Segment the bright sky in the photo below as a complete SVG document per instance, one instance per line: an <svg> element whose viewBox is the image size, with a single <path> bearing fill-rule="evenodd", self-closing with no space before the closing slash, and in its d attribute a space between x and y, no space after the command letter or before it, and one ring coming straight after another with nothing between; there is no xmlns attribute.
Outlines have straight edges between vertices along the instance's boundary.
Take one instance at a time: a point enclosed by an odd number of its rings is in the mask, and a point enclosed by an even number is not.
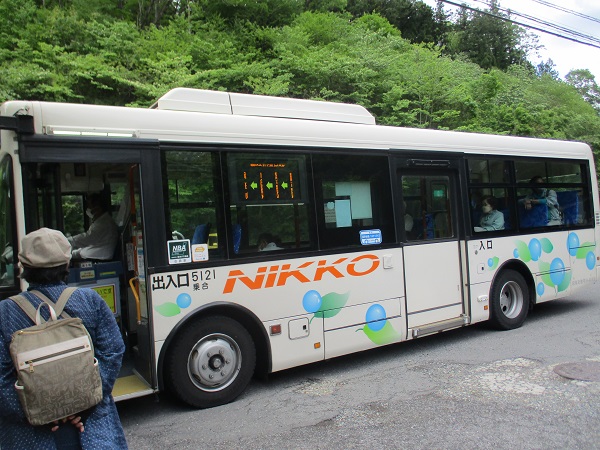
<svg viewBox="0 0 600 450"><path fill-rule="evenodd" d="M539 38L539 43L544 46L539 53L539 57L535 55L529 55L529 60L535 64L550 59L554 62L557 70L562 78L572 69L589 69L596 78L596 82L600 84L600 49L529 29L528 32L536 34ZM593 21L546 6L531 0L500 0L500 7L537 18L588 35L600 38L600 23ZM550 3L600 20L600 0L545 0L546 3ZM481 9L486 9L486 5L478 0L452 0L456 3L465 3L469 6ZM534 26L548 28L537 23L531 23L521 17L511 16L514 21L525 23L530 23ZM421 0L433 8L436 8L436 0ZM445 3L444 10L450 12L456 9L451 5ZM552 30L558 33L561 31Z"/></svg>

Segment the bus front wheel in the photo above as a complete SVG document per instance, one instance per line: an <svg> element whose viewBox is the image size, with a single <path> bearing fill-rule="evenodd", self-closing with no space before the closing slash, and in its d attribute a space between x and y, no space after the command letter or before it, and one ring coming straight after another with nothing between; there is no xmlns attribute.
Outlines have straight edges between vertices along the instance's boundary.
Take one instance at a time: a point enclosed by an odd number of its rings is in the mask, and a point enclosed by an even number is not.
<svg viewBox="0 0 600 450"><path fill-rule="evenodd" d="M527 316L529 308L529 290L526 282L522 275L516 271L512 270L504 270L497 278L494 282L491 292L490 305L491 310L490 317L490 321L495 328L502 330L514 329L520 327L524 322Z"/></svg>
<svg viewBox="0 0 600 450"><path fill-rule="evenodd" d="M198 408L208 408L231 402L243 392L253 375L256 361L255 347L252 338L245 328L236 321L225 316L214 316L201 319L187 326L176 338L169 350L165 370L169 390L182 401Z"/></svg>

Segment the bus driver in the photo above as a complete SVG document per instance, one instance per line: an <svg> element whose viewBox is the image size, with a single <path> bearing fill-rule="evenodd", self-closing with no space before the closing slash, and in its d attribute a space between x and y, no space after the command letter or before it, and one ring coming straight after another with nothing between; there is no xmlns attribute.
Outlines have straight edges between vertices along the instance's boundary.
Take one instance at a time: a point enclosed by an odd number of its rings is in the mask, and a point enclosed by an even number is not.
<svg viewBox="0 0 600 450"><path fill-rule="evenodd" d="M91 220L91 225L87 231L68 238L73 250L72 253L74 260L88 259L95 260L109 260L113 258L118 239L118 227L105 207L100 195L95 193L88 196L87 201L88 206L86 213Z"/></svg>

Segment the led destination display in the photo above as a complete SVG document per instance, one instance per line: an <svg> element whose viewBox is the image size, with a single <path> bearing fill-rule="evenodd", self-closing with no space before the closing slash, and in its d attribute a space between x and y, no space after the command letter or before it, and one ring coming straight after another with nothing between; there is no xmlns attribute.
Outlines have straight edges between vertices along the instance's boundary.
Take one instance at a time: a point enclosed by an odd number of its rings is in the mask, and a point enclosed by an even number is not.
<svg viewBox="0 0 600 450"><path fill-rule="evenodd" d="M230 190L237 195L236 203L267 203L290 202L298 201L302 195L299 190L300 184L300 173L304 166L297 158L287 158L279 160L263 160L241 158L235 158L234 162L230 167L231 182L235 184L235 189ZM235 168L235 172L231 174L231 166Z"/></svg>

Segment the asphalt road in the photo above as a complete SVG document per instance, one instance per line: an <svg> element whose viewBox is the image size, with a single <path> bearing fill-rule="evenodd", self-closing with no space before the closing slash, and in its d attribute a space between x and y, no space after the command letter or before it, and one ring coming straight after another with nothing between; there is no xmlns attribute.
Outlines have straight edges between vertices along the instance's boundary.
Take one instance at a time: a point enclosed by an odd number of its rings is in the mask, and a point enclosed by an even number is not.
<svg viewBox="0 0 600 450"><path fill-rule="evenodd" d="M158 397L147 397L121 402L118 406L130 449L372 449L381 448L438 449L600 449L600 382L576 381L559 376L553 369L557 364L596 362L600 373L600 282L565 299L540 305L533 310L522 328L505 332L495 331L481 324L371 351L347 356L270 375L268 380L253 380L243 395L231 404L205 410L193 410L163 394Z"/></svg>

